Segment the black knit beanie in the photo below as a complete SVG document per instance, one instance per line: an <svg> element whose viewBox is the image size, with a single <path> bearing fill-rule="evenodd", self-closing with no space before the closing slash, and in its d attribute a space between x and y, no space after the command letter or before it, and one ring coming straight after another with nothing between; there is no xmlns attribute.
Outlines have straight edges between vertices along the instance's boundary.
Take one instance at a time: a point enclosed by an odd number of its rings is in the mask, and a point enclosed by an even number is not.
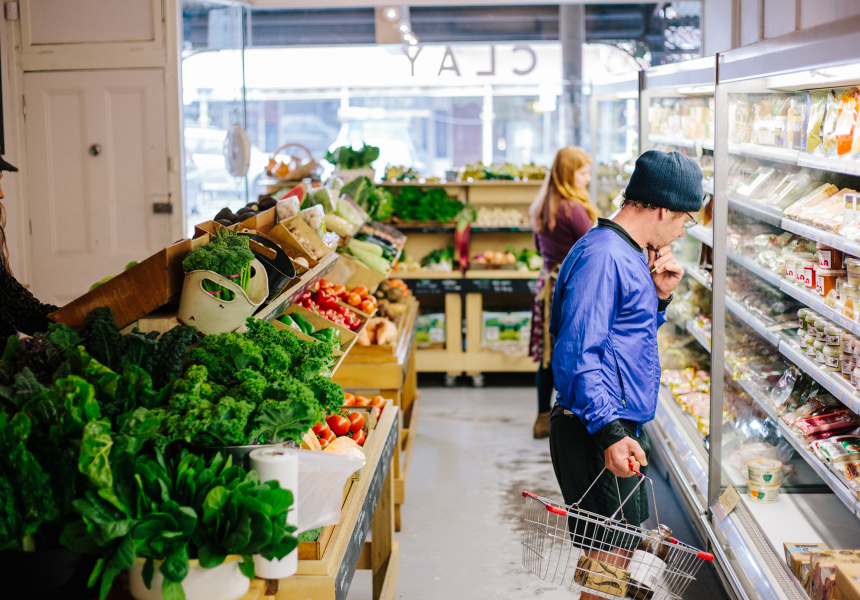
<svg viewBox="0 0 860 600"><path fill-rule="evenodd" d="M640 203L658 208L665 208L672 211L696 213L701 209L703 199L702 172L698 164L690 158L676 151L668 153L655 150L650 150L643 153L636 161L635 168L625 191L625 196Z"/></svg>

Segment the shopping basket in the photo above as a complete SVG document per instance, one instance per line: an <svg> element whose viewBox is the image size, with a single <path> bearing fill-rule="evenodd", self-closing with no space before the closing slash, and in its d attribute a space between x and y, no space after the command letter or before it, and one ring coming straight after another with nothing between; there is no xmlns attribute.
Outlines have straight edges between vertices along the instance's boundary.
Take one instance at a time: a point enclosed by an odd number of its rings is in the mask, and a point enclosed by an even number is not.
<svg viewBox="0 0 860 600"><path fill-rule="evenodd" d="M576 504L569 506L557 503L528 492L522 492L526 502L522 531L523 565L544 580L601 598L632 598L636 600L678 600L697 572L703 560L712 561L713 556L671 538L668 542L642 528L627 524L623 518L623 506L646 479L650 482L657 523L659 517L651 479L638 472L631 464L640 481L622 502L619 491L619 508L609 517L586 511L578 507L606 470L602 471ZM648 545L648 551L636 548L643 539ZM620 511L623 519L615 520Z"/></svg>

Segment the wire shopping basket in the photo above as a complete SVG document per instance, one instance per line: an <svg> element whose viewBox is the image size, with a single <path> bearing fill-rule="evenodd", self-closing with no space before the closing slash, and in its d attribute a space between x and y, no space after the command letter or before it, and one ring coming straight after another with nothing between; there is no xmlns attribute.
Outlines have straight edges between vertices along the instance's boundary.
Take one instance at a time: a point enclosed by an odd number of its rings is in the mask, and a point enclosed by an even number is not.
<svg viewBox="0 0 860 600"><path fill-rule="evenodd" d="M696 574L703 560L712 561L713 556L671 538L665 538L615 518L645 479L649 481L653 500L653 482L630 465L640 480L622 502L619 491L619 508L609 517L586 511L578 507L606 470L602 471L577 503L569 506L557 503L528 492L522 492L526 502L522 533L523 565L541 578L574 590L605 598L630 598L636 600L678 600ZM654 498L655 517L659 523L656 502Z"/></svg>

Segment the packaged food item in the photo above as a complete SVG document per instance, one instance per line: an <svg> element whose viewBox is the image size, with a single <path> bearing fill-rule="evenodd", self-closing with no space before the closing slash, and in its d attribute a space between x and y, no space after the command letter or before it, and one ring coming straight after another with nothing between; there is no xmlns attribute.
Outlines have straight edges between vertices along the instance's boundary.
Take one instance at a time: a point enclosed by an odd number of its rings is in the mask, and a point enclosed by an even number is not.
<svg viewBox="0 0 860 600"><path fill-rule="evenodd" d="M841 354L842 338L843 329L833 324L829 324L825 327L826 341L827 346L838 346Z"/></svg>
<svg viewBox="0 0 860 600"><path fill-rule="evenodd" d="M851 333L843 330L842 335L842 353L850 355L853 353L854 345L857 339L858 338Z"/></svg>
<svg viewBox="0 0 860 600"><path fill-rule="evenodd" d="M834 596L834 600L860 600L860 565L850 563L836 565L834 585L835 591Z"/></svg>
<svg viewBox="0 0 860 600"><path fill-rule="evenodd" d="M841 104L840 111L835 128L835 134L837 145L837 155L842 156L850 153L852 147L860 100L858 100L858 89L853 87L844 89L841 98Z"/></svg>
<svg viewBox="0 0 860 600"><path fill-rule="evenodd" d="M828 549L826 545L822 542L800 543L796 543L784 542L784 549L786 556L786 561L795 577L801 581L800 567L803 562L808 566L810 558L809 553L810 549Z"/></svg>
<svg viewBox="0 0 860 600"><path fill-rule="evenodd" d="M856 550L847 549L843 550L810 550L811 559L806 586L806 591L813 600L832 600L835 581L835 575L836 567L841 564L860 564L860 558Z"/></svg>
<svg viewBox="0 0 860 600"><path fill-rule="evenodd" d="M842 269L843 252L840 251L819 242L817 244L817 253L819 261L819 266L824 269L829 269L838 270Z"/></svg>
<svg viewBox="0 0 860 600"><path fill-rule="evenodd" d="M860 285L860 259L854 258L849 258L845 260L847 275L847 279L849 284L856 287Z"/></svg>
<svg viewBox="0 0 860 600"><path fill-rule="evenodd" d="M767 485L752 482L752 481L747 480L748 493L752 501L759 503L773 503L777 501L781 484Z"/></svg>
<svg viewBox="0 0 860 600"><path fill-rule="evenodd" d="M652 598L655 592L661 585L662 576L667 568L666 562L672 541L672 530L665 525L660 524L657 530L649 531L639 541L628 563L629 575L629 585L626 597L638 600L644 600Z"/></svg>
<svg viewBox="0 0 860 600"><path fill-rule="evenodd" d="M784 276L788 279L792 281L796 281L796 255L793 253L787 253L784 258Z"/></svg>
<svg viewBox="0 0 860 600"><path fill-rule="evenodd" d="M802 274L804 287L808 289L816 289L816 271L817 261L811 259L809 260L804 260L802 264Z"/></svg>
<svg viewBox="0 0 860 600"><path fill-rule="evenodd" d="M860 195L855 192L850 192L843 195L843 231L847 231L851 229L856 228L860 221L860 205L858 205L858 199Z"/></svg>
<svg viewBox="0 0 860 600"><path fill-rule="evenodd" d="M604 562L584 554L579 557L573 579L581 586L614 596L625 597L628 591L629 573L626 569Z"/></svg>
<svg viewBox="0 0 860 600"><path fill-rule="evenodd" d="M816 271L816 290L821 297L826 297L830 291L836 289L836 284L838 279L846 275L848 271L842 270L835 270L825 269L819 266L819 267Z"/></svg>
<svg viewBox="0 0 860 600"><path fill-rule="evenodd" d="M841 346L837 345L825 345L824 350L824 364L827 369L834 372L841 372Z"/></svg>
<svg viewBox="0 0 860 600"><path fill-rule="evenodd" d="M809 309L803 308L797 311L797 316L800 321L801 325L800 326L800 330L806 333L807 329L806 317L809 312Z"/></svg>
<svg viewBox="0 0 860 600"><path fill-rule="evenodd" d="M856 416L847 409L837 410L821 415L799 418L792 426L795 430L804 435L808 435L831 430L843 428L853 425L856 420Z"/></svg>
<svg viewBox="0 0 860 600"><path fill-rule="evenodd" d="M823 365L825 364L825 360L824 349L826 345L825 341L821 340L816 340L813 344L813 357L816 363Z"/></svg>
<svg viewBox="0 0 860 600"><path fill-rule="evenodd" d="M852 354L842 354L841 359L841 372L843 379L851 381L851 373L853 369L853 365Z"/></svg>
<svg viewBox="0 0 860 600"><path fill-rule="evenodd" d="M766 485L774 485L781 482L781 475L783 466L780 461L773 459L752 459L747 464L748 475L747 480L757 484Z"/></svg>
<svg viewBox="0 0 860 600"><path fill-rule="evenodd" d="M832 323L824 317L819 317L815 320L815 325L817 340L822 341L826 343L827 339L826 331L827 327L832 325Z"/></svg>
<svg viewBox="0 0 860 600"><path fill-rule="evenodd" d="M838 121L842 105L841 101L833 91L828 92L826 112L824 120L821 129L822 144L821 145L821 154L824 156L829 156L835 153L837 147L836 130L836 125Z"/></svg>
<svg viewBox="0 0 860 600"><path fill-rule="evenodd" d="M802 213L813 208L824 202L840 189L831 183L823 183L808 194L787 208L784 213L786 217L797 220Z"/></svg>
<svg viewBox="0 0 860 600"><path fill-rule="evenodd" d="M840 473L845 477L849 487L857 496L860 500L860 462L851 461L851 462L842 463L838 465L840 468Z"/></svg>
<svg viewBox="0 0 860 600"><path fill-rule="evenodd" d="M806 338L806 355L811 358L815 360L816 352L815 344L818 343L817 337L813 334L808 334Z"/></svg>
<svg viewBox="0 0 860 600"><path fill-rule="evenodd" d="M810 444L810 449L821 459L834 463L854 461L860 460L860 439L853 436L836 436L828 439L815 441Z"/></svg>
<svg viewBox="0 0 860 600"><path fill-rule="evenodd" d="M824 91L810 91L808 100L809 112L807 127L806 152L811 153L817 149L821 143L821 129L825 116L828 96L828 92Z"/></svg>

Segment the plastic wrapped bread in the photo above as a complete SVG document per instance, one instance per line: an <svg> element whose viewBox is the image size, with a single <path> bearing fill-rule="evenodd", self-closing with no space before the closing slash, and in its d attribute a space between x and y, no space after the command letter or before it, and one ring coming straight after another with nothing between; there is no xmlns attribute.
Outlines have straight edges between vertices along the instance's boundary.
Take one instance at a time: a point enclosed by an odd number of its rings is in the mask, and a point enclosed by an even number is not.
<svg viewBox="0 0 860 600"><path fill-rule="evenodd" d="M830 199L837 199L837 205L832 207L824 214L814 219L812 224L817 227L836 233L840 233L844 222L844 197L846 193L853 193L856 191L849 188L844 188Z"/></svg>
<svg viewBox="0 0 860 600"><path fill-rule="evenodd" d="M817 188L790 206L785 210L784 215L789 218L796 219L801 212L822 202L840 190L833 184L826 183L821 185Z"/></svg>

